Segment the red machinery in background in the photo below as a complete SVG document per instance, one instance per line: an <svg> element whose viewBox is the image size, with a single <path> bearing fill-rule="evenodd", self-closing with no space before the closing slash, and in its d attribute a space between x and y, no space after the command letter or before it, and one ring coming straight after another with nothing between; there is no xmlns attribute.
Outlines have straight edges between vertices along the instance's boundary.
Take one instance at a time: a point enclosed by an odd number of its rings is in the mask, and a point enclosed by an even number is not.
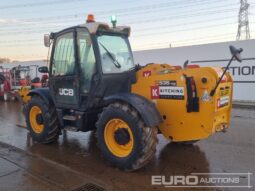
<svg viewBox="0 0 255 191"><path fill-rule="evenodd" d="M3 98L6 102L8 99L8 97L11 92L11 86L10 82L11 76L10 72L8 68L3 68L1 65L0 68L0 97L4 97Z"/></svg>
<svg viewBox="0 0 255 191"><path fill-rule="evenodd" d="M41 80L38 76L38 65L22 66L18 65L20 66L13 67L12 69L4 68L0 65L0 97L1 97L6 101L11 100L15 100L16 98L20 98L21 94L23 95L23 94L31 89L43 87L47 86L48 75L43 75ZM31 73L32 67L35 67L36 77L32 79L31 78Z"/></svg>

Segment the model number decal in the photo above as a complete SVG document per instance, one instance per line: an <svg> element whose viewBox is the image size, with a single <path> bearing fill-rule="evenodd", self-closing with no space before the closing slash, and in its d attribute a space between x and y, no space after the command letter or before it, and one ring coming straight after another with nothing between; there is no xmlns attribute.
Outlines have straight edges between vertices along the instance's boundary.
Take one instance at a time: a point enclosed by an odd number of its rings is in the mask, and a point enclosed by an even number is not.
<svg viewBox="0 0 255 191"><path fill-rule="evenodd" d="M160 86L177 86L177 82L176 81L166 80L160 80L162 81L157 81L157 84Z"/></svg>
<svg viewBox="0 0 255 191"><path fill-rule="evenodd" d="M72 89L63 88L59 88L59 95L68 96L74 96L74 90Z"/></svg>
<svg viewBox="0 0 255 191"><path fill-rule="evenodd" d="M178 99L183 100L184 98L184 87L167 86L152 86L151 89L151 95L152 99Z"/></svg>

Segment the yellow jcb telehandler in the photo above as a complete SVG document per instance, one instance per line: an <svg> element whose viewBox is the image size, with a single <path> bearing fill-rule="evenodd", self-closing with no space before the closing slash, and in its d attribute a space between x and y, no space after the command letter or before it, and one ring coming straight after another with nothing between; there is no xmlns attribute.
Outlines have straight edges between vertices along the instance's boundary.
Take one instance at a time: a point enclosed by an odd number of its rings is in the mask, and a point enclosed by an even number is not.
<svg viewBox="0 0 255 191"><path fill-rule="evenodd" d="M130 34L130 27L122 26L116 26L116 20L113 20L113 28L105 23L95 21L93 15L89 15L86 23L46 35L44 41L46 46L51 48L50 62L49 67L41 67L38 71L49 74L49 87L35 89L29 92L30 100L25 106L25 111L27 127L33 139L40 143L49 143L57 140L63 129L74 131L86 131L96 130L99 148L106 159L119 168L126 170L133 170L141 168L151 160L155 153L157 142L157 134L162 133L165 138L172 142L180 142L189 143L203 139L217 132L226 130L229 126L232 101L233 81L227 70L229 66L234 59L241 61L240 54L242 50L230 46L232 57L229 63L225 69L218 67L206 67L190 66L186 64L184 68L175 67L168 64L149 64L145 66L134 65L133 57L128 38Z"/></svg>

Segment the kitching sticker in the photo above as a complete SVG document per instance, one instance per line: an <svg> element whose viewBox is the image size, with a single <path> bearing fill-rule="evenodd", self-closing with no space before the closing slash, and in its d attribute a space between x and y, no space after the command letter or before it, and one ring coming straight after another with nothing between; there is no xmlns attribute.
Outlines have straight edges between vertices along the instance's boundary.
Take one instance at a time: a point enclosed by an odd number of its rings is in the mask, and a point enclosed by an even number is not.
<svg viewBox="0 0 255 191"><path fill-rule="evenodd" d="M152 99L174 99L183 100L184 98L184 87L168 86L152 86L151 89L151 95Z"/></svg>

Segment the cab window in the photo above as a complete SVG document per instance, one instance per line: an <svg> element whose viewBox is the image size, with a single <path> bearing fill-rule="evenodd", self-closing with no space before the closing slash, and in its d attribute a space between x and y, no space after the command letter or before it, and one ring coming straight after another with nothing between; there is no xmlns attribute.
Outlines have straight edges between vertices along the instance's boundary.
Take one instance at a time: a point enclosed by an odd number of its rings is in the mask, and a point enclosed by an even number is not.
<svg viewBox="0 0 255 191"><path fill-rule="evenodd" d="M73 32L69 32L71 33L67 33L58 37L55 44L55 47L52 64L52 74L53 76L57 76L74 75L75 62L74 47L74 41Z"/></svg>
<svg viewBox="0 0 255 191"><path fill-rule="evenodd" d="M100 52L101 59L102 65L102 69L103 73L107 74L108 73L121 73L129 70L133 68L134 66L133 58L127 37L126 37L115 35L101 34L97 39Z"/></svg>

